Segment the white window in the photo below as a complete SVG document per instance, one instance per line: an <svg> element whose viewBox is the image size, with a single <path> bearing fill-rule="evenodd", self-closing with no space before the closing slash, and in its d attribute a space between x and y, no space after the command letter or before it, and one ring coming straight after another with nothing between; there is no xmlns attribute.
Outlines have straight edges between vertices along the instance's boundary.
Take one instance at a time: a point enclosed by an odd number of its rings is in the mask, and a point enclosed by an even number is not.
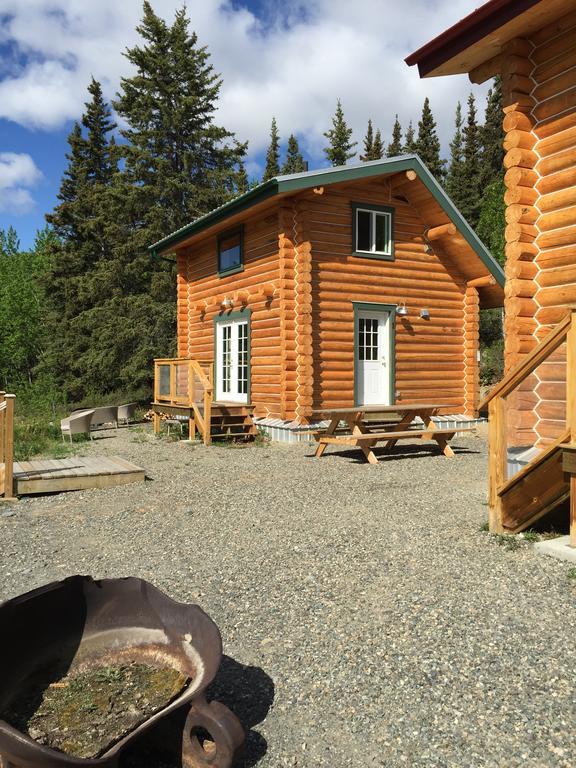
<svg viewBox="0 0 576 768"><path fill-rule="evenodd" d="M359 205L353 205L354 224L353 229L355 241L354 246L354 252L359 255L366 255L376 258L393 259L393 209L382 207L371 207Z"/></svg>

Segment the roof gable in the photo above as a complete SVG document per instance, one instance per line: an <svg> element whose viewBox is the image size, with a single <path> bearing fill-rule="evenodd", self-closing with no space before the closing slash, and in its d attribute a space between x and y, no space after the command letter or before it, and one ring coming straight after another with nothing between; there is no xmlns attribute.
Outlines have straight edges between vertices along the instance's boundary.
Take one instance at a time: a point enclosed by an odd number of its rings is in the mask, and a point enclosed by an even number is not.
<svg viewBox="0 0 576 768"><path fill-rule="evenodd" d="M497 284L502 288L505 280L503 270L482 242L440 185L417 155L404 155L396 157L362 163L355 165L339 166L272 178L244 194L201 217L150 246L151 255L165 252L197 234L207 230L235 215L250 209L268 199L297 193L305 190L337 183L358 181L379 176L386 176L410 170L415 171L418 178L455 226L474 254L495 279Z"/></svg>

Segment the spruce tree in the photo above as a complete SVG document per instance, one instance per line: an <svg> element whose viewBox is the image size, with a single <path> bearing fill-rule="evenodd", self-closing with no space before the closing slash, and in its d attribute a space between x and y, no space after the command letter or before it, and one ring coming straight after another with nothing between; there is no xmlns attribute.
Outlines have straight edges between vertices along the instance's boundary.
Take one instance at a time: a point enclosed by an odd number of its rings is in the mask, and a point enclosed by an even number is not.
<svg viewBox="0 0 576 768"><path fill-rule="evenodd" d="M453 138L450 144L450 159L445 184L446 190L451 198L458 208L461 208L464 199L466 195L466 189L463 182L464 151L462 125L463 126L461 105L459 101L456 108L455 125L455 130Z"/></svg>
<svg viewBox="0 0 576 768"><path fill-rule="evenodd" d="M418 134L415 149L420 158L435 177L440 181L444 174L444 165L440 158L440 142L437 134L436 123L431 110L428 97L426 97L423 106L421 119L418 124Z"/></svg>
<svg viewBox="0 0 576 768"><path fill-rule="evenodd" d="M324 149L324 152L333 166L345 165L348 160L354 157L356 153L353 149L358 143L351 141L353 130L347 126L344 115L340 99L338 99L335 115L332 120L333 127L323 134L329 141L329 146Z"/></svg>
<svg viewBox="0 0 576 768"><path fill-rule="evenodd" d="M288 140L286 158L282 168L282 174L290 174L304 172L306 169L306 165L302 155L300 152L297 138L292 133Z"/></svg>
<svg viewBox="0 0 576 768"><path fill-rule="evenodd" d="M478 223L482 198L481 182L480 177L481 155L480 133L476 118L475 97L470 93L468 100L468 107L467 120L463 129L464 145L462 173L462 186L465 191L463 198L460 202L460 210L474 229Z"/></svg>
<svg viewBox="0 0 576 768"><path fill-rule="evenodd" d="M248 176L243 160L238 161L238 167L236 185L236 190L239 195L243 194L249 190L250 185Z"/></svg>
<svg viewBox="0 0 576 768"><path fill-rule="evenodd" d="M373 152L374 137L373 130L372 120L369 118L366 135L364 139L364 154L360 156L360 160L364 162L374 159L372 156Z"/></svg>
<svg viewBox="0 0 576 768"><path fill-rule="evenodd" d="M503 144L504 138L501 84L501 80L498 76L494 81L493 87L488 91L485 112L485 121L480 131L482 150L480 177L481 188L484 189L493 182L502 178L504 171L503 165L504 153Z"/></svg>
<svg viewBox="0 0 576 768"><path fill-rule="evenodd" d="M403 153L402 140L402 132L401 125L398 118L398 114L396 114L392 134L392 140L387 149L387 157L392 157L397 156Z"/></svg>
<svg viewBox="0 0 576 768"><path fill-rule="evenodd" d="M405 135L405 141L403 149L404 153L413 154L416 152L416 144L415 133L412 121L410 121L408 128Z"/></svg>
<svg viewBox="0 0 576 768"><path fill-rule="evenodd" d="M263 178L264 182L279 175L280 171L279 161L280 151L279 147L280 143L279 134L275 117L273 117L272 120L270 134L270 142L266 156L266 163Z"/></svg>
<svg viewBox="0 0 576 768"><path fill-rule="evenodd" d="M373 159L382 159L384 156L384 148L380 129L377 129L374 139L373 148L372 155L373 153Z"/></svg>

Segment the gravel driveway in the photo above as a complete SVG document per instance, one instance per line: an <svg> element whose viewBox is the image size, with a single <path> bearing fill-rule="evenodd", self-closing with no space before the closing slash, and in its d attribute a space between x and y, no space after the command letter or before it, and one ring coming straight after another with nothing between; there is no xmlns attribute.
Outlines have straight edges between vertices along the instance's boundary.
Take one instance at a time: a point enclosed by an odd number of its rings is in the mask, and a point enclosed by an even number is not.
<svg viewBox="0 0 576 768"><path fill-rule="evenodd" d="M134 575L150 580L178 600L198 602L220 626L227 656L214 693L241 717L248 731L248 749L241 766L360 768L368 766L573 766L576 760L575 723L576 641L575 582L567 565L535 555L528 544L511 552L480 529L486 518L486 448L481 438L463 438L454 461L423 448L407 454L393 453L374 467L360 460L360 452L329 453L316 461L309 446L208 447L156 440L147 430L126 429L82 447L87 454L119 454L147 469L149 481L108 490L70 493L22 501L13 507L0 506L0 599L5 599L44 583L75 573L90 573L96 577ZM146 754L133 756L133 765L172 768L176 762Z"/></svg>

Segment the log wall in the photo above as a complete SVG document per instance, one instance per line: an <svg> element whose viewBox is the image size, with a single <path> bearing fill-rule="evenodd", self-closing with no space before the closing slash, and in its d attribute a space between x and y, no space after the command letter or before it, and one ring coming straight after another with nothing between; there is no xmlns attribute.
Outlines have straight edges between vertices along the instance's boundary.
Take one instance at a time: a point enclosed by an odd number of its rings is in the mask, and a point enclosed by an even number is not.
<svg viewBox="0 0 576 768"><path fill-rule="evenodd" d="M283 375L284 352L282 345L281 301L279 293L280 271L278 210L274 209L245 223L244 230L244 271L220 278L217 271L217 236L213 233L192 246L180 250L177 255L178 277L178 354L202 360L214 359L214 318L227 315L220 305L225 298L233 300L233 313L245 306L251 310L251 400L256 406L255 415L279 417L281 409L281 392L279 383Z"/></svg>
<svg viewBox="0 0 576 768"><path fill-rule="evenodd" d="M506 368L510 369L545 336L566 312L565 305L576 300L576 17L571 14L536 33L530 38L511 41L504 53L502 66L504 110L507 221L505 330ZM519 398L521 413L511 417L510 442L518 444L549 443L564 430L565 403L557 394L563 392L564 380L558 381L560 366L556 360L540 366L535 375L536 402L530 405L524 396Z"/></svg>
<svg viewBox="0 0 576 768"><path fill-rule="evenodd" d="M465 282L442 251L440 241L434 241L433 250L424 241L425 226L411 205L392 197L389 181L356 182L353 186L335 185L325 189L324 194L305 193L299 199L299 214L302 219L302 230L310 240L312 256L311 269L312 323L311 335L312 363L312 410L350 406L354 401L354 315L352 302L406 304L410 315L396 318L395 361L395 380L396 400L400 402L440 402L448 404L453 412L473 412L477 403L477 378L472 369L478 367L475 359L477 340L477 303L472 296L467 297ZM352 201L394 206L395 210L395 260L391 262L352 255ZM430 320L419 318L421 308L430 310Z"/></svg>

